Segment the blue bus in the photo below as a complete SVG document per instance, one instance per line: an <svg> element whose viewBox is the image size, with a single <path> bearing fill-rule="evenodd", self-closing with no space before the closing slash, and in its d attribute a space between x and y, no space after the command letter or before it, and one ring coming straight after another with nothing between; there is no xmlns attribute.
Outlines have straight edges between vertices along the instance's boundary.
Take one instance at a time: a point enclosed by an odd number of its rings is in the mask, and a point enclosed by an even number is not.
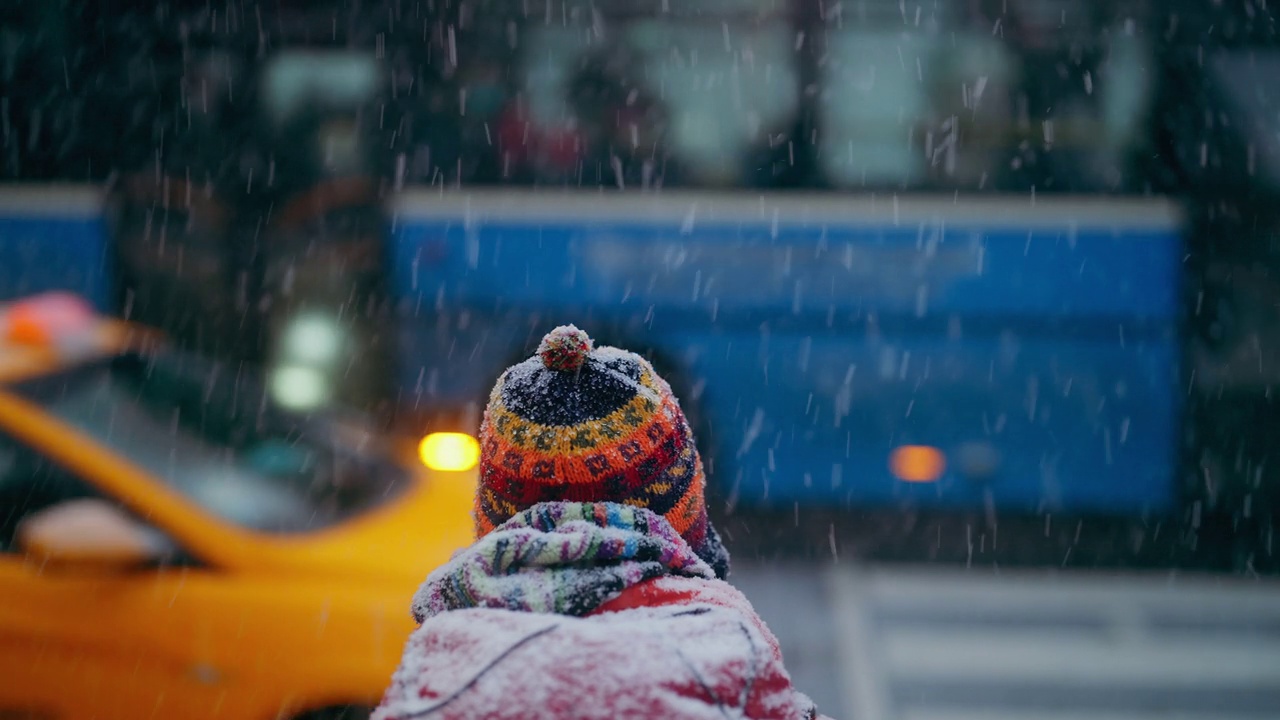
<svg viewBox="0 0 1280 720"><path fill-rule="evenodd" d="M650 196L491 192L404 192L392 210L393 291L397 304L399 386L416 404L456 406L479 402L503 367L533 347L547 326L572 321L610 342L650 353L678 375L676 382L698 422L720 491L743 505L930 505L1130 513L1167 511L1173 503L1177 440L1185 392L1180 380L1180 317L1184 224L1177 206L1165 200L1042 199L1034 205L995 199L960 202L916 196L862 199L825 196L668 193ZM937 467L917 477L908 466L914 458Z"/></svg>

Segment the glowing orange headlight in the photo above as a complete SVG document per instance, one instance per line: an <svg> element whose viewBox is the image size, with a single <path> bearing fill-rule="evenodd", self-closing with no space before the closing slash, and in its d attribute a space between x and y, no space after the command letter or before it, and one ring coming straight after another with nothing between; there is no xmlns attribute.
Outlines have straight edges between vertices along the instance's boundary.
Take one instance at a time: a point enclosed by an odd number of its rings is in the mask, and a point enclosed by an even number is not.
<svg viewBox="0 0 1280 720"><path fill-rule="evenodd" d="M446 471L464 471L475 467L478 462L480 454L479 442L473 436L463 433L449 432L430 433L419 443L419 456L424 465L433 470Z"/></svg>

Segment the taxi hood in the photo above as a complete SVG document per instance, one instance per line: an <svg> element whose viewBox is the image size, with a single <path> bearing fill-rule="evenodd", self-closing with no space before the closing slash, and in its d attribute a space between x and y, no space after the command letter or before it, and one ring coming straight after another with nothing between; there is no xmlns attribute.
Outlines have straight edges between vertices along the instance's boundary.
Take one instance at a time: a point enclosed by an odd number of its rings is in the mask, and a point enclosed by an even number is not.
<svg viewBox="0 0 1280 720"><path fill-rule="evenodd" d="M474 522L471 515L476 484L476 471L462 472L427 472L415 480L407 491L367 512L317 533L273 537L252 564L274 572L296 572L307 575L337 575L384 579L398 583L410 581L416 586L431 570L448 561L453 553L474 541Z"/></svg>

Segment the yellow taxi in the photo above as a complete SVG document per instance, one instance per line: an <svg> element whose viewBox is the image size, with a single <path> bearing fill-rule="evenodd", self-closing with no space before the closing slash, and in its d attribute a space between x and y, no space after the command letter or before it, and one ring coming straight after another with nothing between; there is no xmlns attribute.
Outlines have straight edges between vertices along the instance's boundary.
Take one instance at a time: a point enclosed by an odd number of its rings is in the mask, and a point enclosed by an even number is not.
<svg viewBox="0 0 1280 720"><path fill-rule="evenodd" d="M470 540L474 470L430 470L425 466L472 468L477 450L471 438L427 437L420 461L373 432L359 418L333 412L297 414L275 405L256 378L240 368L174 352L140 329L96 316L75 297L48 294L0 308L0 718L239 718L363 718L387 685L412 624L408 607L413 592L429 571Z"/></svg>

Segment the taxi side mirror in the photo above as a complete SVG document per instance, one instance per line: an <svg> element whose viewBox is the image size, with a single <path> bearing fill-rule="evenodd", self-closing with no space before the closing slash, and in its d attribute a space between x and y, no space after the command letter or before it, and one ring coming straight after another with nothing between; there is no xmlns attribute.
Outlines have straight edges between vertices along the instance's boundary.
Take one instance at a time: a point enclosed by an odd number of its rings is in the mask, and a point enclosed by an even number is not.
<svg viewBox="0 0 1280 720"><path fill-rule="evenodd" d="M25 555L43 569L119 572L135 569L161 559L162 552L153 533L111 503L98 499L79 499L60 503L32 514L23 520L17 530L16 540Z"/></svg>

